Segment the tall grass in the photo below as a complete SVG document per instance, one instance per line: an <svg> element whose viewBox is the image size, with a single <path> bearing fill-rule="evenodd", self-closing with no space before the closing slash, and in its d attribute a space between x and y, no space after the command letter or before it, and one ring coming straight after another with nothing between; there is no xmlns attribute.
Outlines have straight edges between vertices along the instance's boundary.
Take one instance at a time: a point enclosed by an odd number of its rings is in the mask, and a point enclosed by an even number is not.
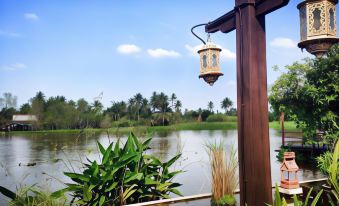
<svg viewBox="0 0 339 206"><path fill-rule="evenodd" d="M236 152L232 147L228 156L224 150L223 142L215 143L211 143L206 145L207 147L210 160L211 173L212 195L212 201L219 205L220 201L225 200L225 197L234 197L226 199L234 199L229 202L226 202L226 204L233 205L235 202L234 195L234 191L238 185L238 179L236 174L237 162Z"/></svg>

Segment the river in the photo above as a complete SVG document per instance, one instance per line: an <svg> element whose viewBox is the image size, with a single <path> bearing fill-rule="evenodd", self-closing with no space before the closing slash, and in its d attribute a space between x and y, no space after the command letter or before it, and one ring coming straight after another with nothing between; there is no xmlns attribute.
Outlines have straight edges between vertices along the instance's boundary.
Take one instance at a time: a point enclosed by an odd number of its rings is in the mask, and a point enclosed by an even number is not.
<svg viewBox="0 0 339 206"><path fill-rule="evenodd" d="M96 145L96 141L100 141L106 148L111 141L115 141L118 137L108 137L107 134L89 134L85 135L49 133L45 134L14 135L0 136L0 185L14 190L19 185L30 185L37 184L43 188L49 188L53 191L64 186L61 182L70 182L71 180L63 175L63 172L73 170L80 171L81 161L85 161L85 157L92 159L99 159L99 153ZM182 158L174 165L175 169L181 169L186 171L176 177L176 181L182 184L180 191L185 195L189 195L210 192L210 174L208 160L208 156L205 145L209 143L222 140L224 142L226 151L232 147L237 148L237 130L227 130L223 131L177 131L166 133L155 133L151 145L152 150L148 151L163 160L167 160L179 152L182 152ZM281 144L280 132L270 129L270 142L272 183L279 182L280 174L279 168L280 164L275 157L277 153L275 151ZM311 166L300 165L299 180L305 180L324 177L316 168L315 165ZM0 205L7 205L7 199L0 193ZM29 163L36 163L36 166L24 166ZM122 141L126 140L126 136L122 136Z"/></svg>

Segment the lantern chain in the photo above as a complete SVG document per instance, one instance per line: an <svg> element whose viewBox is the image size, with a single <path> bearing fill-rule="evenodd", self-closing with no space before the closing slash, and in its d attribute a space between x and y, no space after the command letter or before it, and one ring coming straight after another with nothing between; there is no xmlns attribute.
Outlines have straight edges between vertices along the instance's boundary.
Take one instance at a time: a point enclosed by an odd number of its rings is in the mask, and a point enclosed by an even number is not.
<svg viewBox="0 0 339 206"><path fill-rule="evenodd" d="M193 30L198 27L202 26L206 26L208 24L205 23L203 24L199 24L192 27L191 30L192 34L196 37L206 45L206 42L200 37L196 34L195 34ZM210 34L208 32L208 38Z"/></svg>

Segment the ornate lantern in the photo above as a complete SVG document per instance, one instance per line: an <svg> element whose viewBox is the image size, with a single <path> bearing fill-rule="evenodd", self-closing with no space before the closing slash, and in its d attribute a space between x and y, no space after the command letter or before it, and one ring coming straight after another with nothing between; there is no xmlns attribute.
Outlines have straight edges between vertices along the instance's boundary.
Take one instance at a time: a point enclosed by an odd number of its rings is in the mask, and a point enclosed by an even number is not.
<svg viewBox="0 0 339 206"><path fill-rule="evenodd" d="M300 24L301 42L297 45L302 49L306 49L309 53L313 54L318 58L322 57L330 48L333 44L338 43L338 39L336 36L336 10L335 6L338 2L338 0L305 0L297 6L300 12Z"/></svg>
<svg viewBox="0 0 339 206"><path fill-rule="evenodd" d="M218 78L224 74L220 72L220 53L222 50L212 43L210 37L209 37L206 44L204 44L202 48L197 52L200 56L200 73L199 78L203 78L208 84L212 86L218 79Z"/></svg>

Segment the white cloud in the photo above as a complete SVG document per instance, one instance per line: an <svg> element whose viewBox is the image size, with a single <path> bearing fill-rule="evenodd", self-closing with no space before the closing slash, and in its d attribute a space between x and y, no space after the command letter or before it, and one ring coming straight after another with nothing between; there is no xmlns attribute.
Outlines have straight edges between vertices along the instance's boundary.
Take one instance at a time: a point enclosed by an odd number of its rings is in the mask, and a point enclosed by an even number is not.
<svg viewBox="0 0 339 206"><path fill-rule="evenodd" d="M25 13L24 16L26 19L34 21L38 21L39 20L39 16L37 14L33 13Z"/></svg>
<svg viewBox="0 0 339 206"><path fill-rule="evenodd" d="M223 50L221 52L221 57L228 60L232 60L236 59L236 54L228 49L226 48L221 47L220 45L215 45ZM185 47L192 55L197 56L198 56L198 55L197 51L203 47L202 43L201 45L191 46L187 44L186 43Z"/></svg>
<svg viewBox="0 0 339 206"><path fill-rule="evenodd" d="M18 38L22 37L22 35L18 33L6 31L0 30L0 36L2 36L12 38Z"/></svg>
<svg viewBox="0 0 339 206"><path fill-rule="evenodd" d="M279 37L274 39L270 42L270 46L274 47L290 49L293 48L297 48L297 43L292 40L293 39Z"/></svg>
<svg viewBox="0 0 339 206"><path fill-rule="evenodd" d="M130 54L139 53L141 50L142 49L137 46L133 44L121 44L123 45L119 45L117 48L117 51L122 54Z"/></svg>
<svg viewBox="0 0 339 206"><path fill-rule="evenodd" d="M172 50L167 50L159 48L157 49L148 49L147 52L150 56L154 58L169 57L177 57L181 56L180 53L177 52Z"/></svg>
<svg viewBox="0 0 339 206"><path fill-rule="evenodd" d="M15 64L6 65L2 65L1 68L0 66L1 70L10 71L14 71L27 68L27 66L25 64L21 63L13 63Z"/></svg>

